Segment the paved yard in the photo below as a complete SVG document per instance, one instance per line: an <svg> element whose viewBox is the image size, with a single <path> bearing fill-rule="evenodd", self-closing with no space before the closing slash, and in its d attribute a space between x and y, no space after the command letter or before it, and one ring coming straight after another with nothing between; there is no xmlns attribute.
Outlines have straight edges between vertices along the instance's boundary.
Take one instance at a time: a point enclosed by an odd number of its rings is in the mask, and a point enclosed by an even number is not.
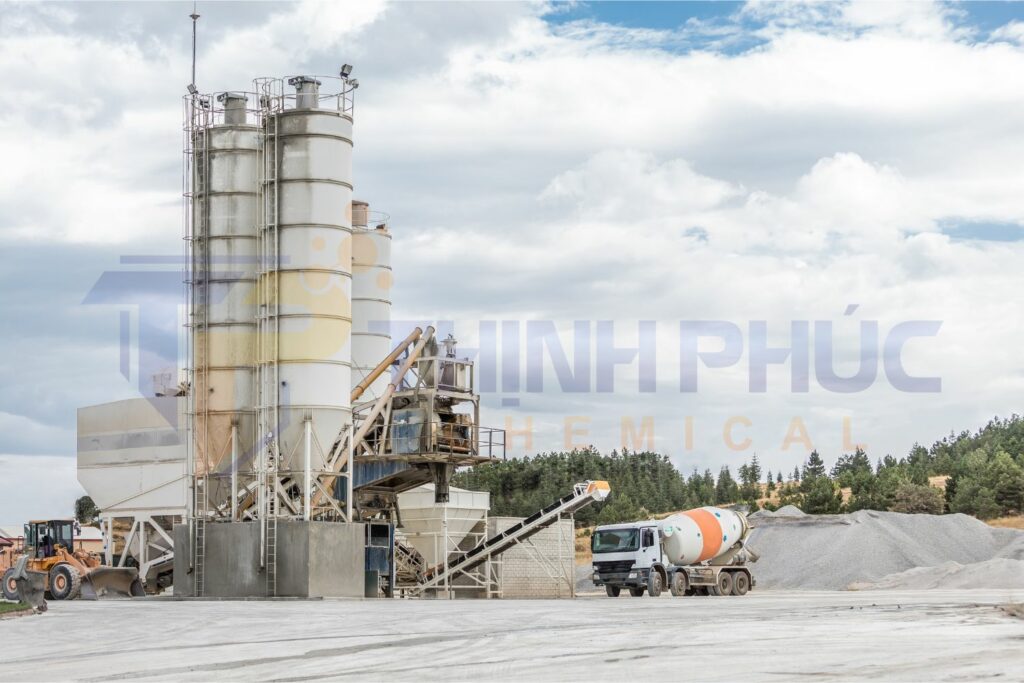
<svg viewBox="0 0 1024 683"><path fill-rule="evenodd" d="M638 598L585 597L572 601L176 601L157 599L98 602L52 602L48 614L0 621L0 680L113 679L176 680L310 680L314 679L393 680L703 680L927 680L1024 679L1024 620L1008 617L994 606L1024 599L1024 587L1016 591L754 592L744 597Z"/></svg>

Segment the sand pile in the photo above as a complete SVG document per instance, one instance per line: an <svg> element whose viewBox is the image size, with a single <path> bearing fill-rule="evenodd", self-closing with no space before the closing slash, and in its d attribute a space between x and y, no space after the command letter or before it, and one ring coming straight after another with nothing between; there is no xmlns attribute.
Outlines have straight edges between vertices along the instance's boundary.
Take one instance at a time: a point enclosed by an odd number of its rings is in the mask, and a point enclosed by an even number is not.
<svg viewBox="0 0 1024 683"><path fill-rule="evenodd" d="M758 587L812 590L843 590L856 583L859 587L956 588L971 577L985 577L986 566L971 566L1002 558L1011 562L993 562L986 567L992 572L990 583L980 578L978 586L1002 587L1014 581L1024 589L1017 561L1024 561L1024 532L990 527L977 519L964 515L910 515L890 512L864 511L841 515L806 515L790 505L786 514L753 515L751 521L753 531L748 545L762 557L752 568ZM931 568L931 572L909 573L916 568Z"/></svg>

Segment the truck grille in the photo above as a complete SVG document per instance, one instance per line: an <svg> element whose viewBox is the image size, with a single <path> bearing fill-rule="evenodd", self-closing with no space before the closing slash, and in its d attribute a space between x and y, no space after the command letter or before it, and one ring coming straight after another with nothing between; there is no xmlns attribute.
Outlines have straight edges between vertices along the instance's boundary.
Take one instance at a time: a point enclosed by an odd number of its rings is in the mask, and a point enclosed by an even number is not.
<svg viewBox="0 0 1024 683"><path fill-rule="evenodd" d="M618 573L627 572L633 567L633 560L625 560L621 561L608 561L604 562L596 561L592 563L595 569L599 574L606 573Z"/></svg>

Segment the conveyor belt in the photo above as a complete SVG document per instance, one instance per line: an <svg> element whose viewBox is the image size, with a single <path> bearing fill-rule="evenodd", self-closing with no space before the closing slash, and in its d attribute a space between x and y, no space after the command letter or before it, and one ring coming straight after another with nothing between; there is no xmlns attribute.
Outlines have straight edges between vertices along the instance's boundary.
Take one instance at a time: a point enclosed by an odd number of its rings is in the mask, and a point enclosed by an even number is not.
<svg viewBox="0 0 1024 683"><path fill-rule="evenodd" d="M423 582L416 587L417 592L443 584L447 578L471 569L491 558L502 553L552 524L563 515L575 512L595 501L603 501L610 494L610 487L606 481L588 481L574 485L573 492L503 531L485 540L462 555L444 565L438 565L427 571Z"/></svg>

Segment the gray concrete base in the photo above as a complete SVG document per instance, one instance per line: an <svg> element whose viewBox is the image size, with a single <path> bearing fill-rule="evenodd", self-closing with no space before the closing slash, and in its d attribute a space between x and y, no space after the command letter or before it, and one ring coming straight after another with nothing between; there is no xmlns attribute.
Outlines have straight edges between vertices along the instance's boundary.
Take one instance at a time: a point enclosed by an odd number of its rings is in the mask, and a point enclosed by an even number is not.
<svg viewBox="0 0 1024 683"><path fill-rule="evenodd" d="M277 597L362 597L364 593L365 549L365 528L363 524L351 524L282 520L277 523ZM260 528L258 522L237 522L233 523L207 523L206 529L203 597L241 598L246 597L268 597L267 572L260 565ZM195 572L189 570L190 538L188 525L177 525L174 529L175 552L174 593L178 596L195 596Z"/></svg>

